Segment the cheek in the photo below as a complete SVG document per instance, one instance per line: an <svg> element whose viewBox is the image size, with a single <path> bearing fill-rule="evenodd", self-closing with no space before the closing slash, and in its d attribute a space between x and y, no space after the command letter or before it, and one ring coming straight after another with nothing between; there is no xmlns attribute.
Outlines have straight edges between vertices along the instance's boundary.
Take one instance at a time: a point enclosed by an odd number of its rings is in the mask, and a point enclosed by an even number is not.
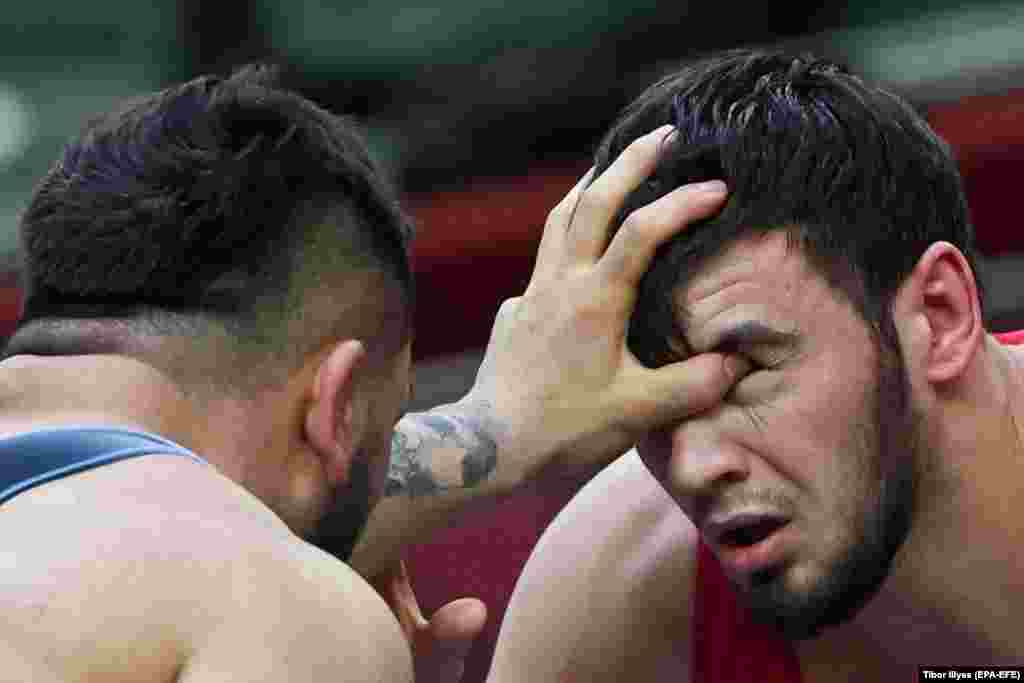
<svg viewBox="0 0 1024 683"><path fill-rule="evenodd" d="M766 400L750 400L738 402L725 411L719 429L720 438L746 450L777 476L788 480L823 502L840 494L854 476L862 478L863 461L873 449L873 414L866 403L863 385L858 381L816 381L809 375L788 380L784 391L768 377L759 388L771 396ZM755 386L746 387L752 394Z"/></svg>
<svg viewBox="0 0 1024 683"><path fill-rule="evenodd" d="M788 453L787 466L792 468L794 476L805 483L829 518L848 520L859 515L866 500L877 485L878 445L878 422L870 387L858 380L845 383L845 390L838 387L821 392L793 413L786 424L773 427L789 434L795 445Z"/></svg>

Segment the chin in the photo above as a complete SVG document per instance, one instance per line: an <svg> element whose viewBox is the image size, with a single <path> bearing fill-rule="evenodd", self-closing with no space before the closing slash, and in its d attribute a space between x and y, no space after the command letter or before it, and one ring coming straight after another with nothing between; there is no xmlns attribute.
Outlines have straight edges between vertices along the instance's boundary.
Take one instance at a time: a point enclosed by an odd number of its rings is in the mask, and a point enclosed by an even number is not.
<svg viewBox="0 0 1024 683"><path fill-rule="evenodd" d="M864 526L864 530L855 540L833 554L832 558L806 564L795 563L781 570L765 572L752 580L750 586L742 590L754 619L773 627L788 639L796 641L817 638L827 628L849 622L876 595L890 573L896 556L906 539L909 529L909 507L898 505L882 506L880 513L872 516Z"/></svg>
<svg viewBox="0 0 1024 683"><path fill-rule="evenodd" d="M785 637L794 641L812 639L819 636L826 628L850 621L877 591L883 582L888 570L876 570L869 576L855 572L851 574L844 569L838 569L809 588L796 589L791 587L786 571L779 575L758 577L746 591L747 603L754 618L771 626Z"/></svg>

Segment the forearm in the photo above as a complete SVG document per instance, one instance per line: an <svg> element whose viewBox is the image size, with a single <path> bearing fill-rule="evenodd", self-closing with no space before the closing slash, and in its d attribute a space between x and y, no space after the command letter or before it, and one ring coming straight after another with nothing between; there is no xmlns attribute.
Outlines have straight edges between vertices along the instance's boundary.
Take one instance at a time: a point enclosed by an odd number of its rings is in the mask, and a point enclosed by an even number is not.
<svg viewBox="0 0 1024 683"><path fill-rule="evenodd" d="M421 542L437 531L482 514L499 497L515 491L521 480L503 464L494 424L488 424L486 405L450 404L427 412L407 415L397 425L392 439L391 458L384 498L375 507L350 559L350 564L364 576L371 576L392 566L412 543Z"/></svg>
<svg viewBox="0 0 1024 683"><path fill-rule="evenodd" d="M706 352L652 371L626 350L626 333L637 293L636 288L659 246L689 223L706 218L719 209L726 195L723 183L706 183L668 194L625 218L630 230L618 230L613 218L628 195L657 167L658 156L672 130L666 125L638 139L593 184L585 177L548 216L531 282L521 297L506 301L499 310L486 352L468 400L402 419L396 432L386 498L377 506L352 557L352 565L366 576L390 565L408 544L425 539L432 531L472 514L479 501L491 501L524 485L577 486L631 447L639 436L715 406L750 368L740 357Z"/></svg>
<svg viewBox="0 0 1024 683"><path fill-rule="evenodd" d="M402 496L417 500L429 500L445 494L460 492L475 495L488 492L498 483L499 461L495 429L489 422L487 406L457 403L437 407L427 412L409 414L403 417L396 426L392 439L390 464L385 492L386 497Z"/></svg>

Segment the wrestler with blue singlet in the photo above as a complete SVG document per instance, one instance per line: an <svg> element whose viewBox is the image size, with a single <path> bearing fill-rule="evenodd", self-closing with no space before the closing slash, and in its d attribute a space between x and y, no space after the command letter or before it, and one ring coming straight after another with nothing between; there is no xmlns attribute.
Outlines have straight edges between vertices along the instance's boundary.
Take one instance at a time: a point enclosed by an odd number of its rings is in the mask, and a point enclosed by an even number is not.
<svg viewBox="0 0 1024 683"><path fill-rule="evenodd" d="M728 354L711 353L656 371L643 368L622 347L637 282L659 242L721 206L722 183L684 189L634 213L629 229L608 240L607 230L624 197L653 170L668 128L641 139L591 184L575 188L550 215L529 291L503 308L477 382L464 401L402 418L409 393L413 281L408 259L409 224L349 124L282 87L264 70L246 70L227 78L204 77L141 99L91 122L39 184L20 221L26 288L25 309L0 361L0 602L0 670L6 680L50 682L412 680L455 680L466 647L483 620L482 606L473 600L451 602L426 621L410 601L398 561L405 546L477 505L548 475L577 476L612 460L644 431L704 409L720 399L745 367ZM386 534L368 534L356 571L342 561L346 536L371 510Z"/></svg>

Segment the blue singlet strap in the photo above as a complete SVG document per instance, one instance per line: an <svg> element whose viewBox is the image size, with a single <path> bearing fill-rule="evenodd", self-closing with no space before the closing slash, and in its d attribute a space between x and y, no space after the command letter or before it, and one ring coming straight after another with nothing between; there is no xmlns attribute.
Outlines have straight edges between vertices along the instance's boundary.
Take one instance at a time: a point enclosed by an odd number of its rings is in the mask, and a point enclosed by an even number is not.
<svg viewBox="0 0 1024 683"><path fill-rule="evenodd" d="M203 464L208 464L201 457L173 442L151 433L111 427L60 427L40 429L0 439L0 505L18 494L36 486L95 467L137 456L160 453L180 455Z"/></svg>

